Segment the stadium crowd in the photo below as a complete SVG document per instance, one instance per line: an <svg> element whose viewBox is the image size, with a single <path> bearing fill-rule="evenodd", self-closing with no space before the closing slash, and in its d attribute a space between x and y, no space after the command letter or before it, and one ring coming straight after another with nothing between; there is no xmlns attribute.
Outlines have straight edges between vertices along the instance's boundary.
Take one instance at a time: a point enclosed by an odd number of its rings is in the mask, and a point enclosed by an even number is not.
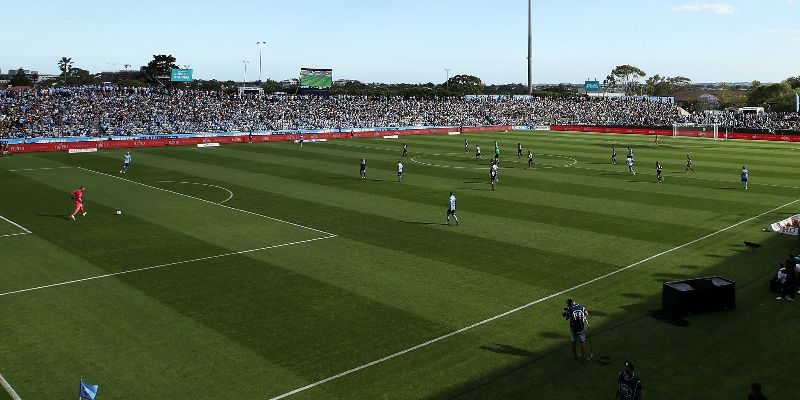
<svg viewBox="0 0 800 400"><path fill-rule="evenodd" d="M309 96L246 96L191 90L176 90L169 92L160 89L86 86L71 88L43 89L20 91L0 91L0 137L35 137L90 136L263 131L414 126L531 125L569 124L574 125L665 126L675 123L719 123L720 127L775 130L783 129L800 131L800 119L797 114L763 113L755 116L730 112L689 114L671 103L635 99L539 98L423 98L336 96L328 98Z"/></svg>

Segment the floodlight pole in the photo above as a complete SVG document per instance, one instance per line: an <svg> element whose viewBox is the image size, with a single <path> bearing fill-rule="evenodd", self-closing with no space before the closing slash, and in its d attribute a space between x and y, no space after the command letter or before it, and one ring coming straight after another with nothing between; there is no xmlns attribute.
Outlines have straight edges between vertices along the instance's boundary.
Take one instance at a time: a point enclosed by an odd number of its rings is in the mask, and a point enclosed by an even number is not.
<svg viewBox="0 0 800 400"><path fill-rule="evenodd" d="M531 1L533 0L528 0L528 59L528 94L532 95L533 91L532 78L532 10Z"/></svg>
<svg viewBox="0 0 800 400"><path fill-rule="evenodd" d="M450 68L445 68L446 74L446 85L448 92L449 90L449 76Z"/></svg>
<svg viewBox="0 0 800 400"><path fill-rule="evenodd" d="M249 62L250 61L243 60L244 68L244 75L243 86L243 90L246 89L247 73L247 65Z"/></svg>
<svg viewBox="0 0 800 400"><path fill-rule="evenodd" d="M267 43L264 41L260 41L256 43L259 47L259 82L262 82L262 51L263 45Z"/></svg>

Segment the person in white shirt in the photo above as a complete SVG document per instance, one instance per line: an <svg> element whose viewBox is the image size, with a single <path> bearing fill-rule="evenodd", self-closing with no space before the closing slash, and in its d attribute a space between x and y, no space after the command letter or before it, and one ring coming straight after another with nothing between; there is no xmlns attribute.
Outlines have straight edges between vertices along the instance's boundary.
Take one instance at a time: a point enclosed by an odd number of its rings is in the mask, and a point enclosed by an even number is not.
<svg viewBox="0 0 800 400"><path fill-rule="evenodd" d="M398 182L402 182L404 178L403 177L403 164L398 160L397 166Z"/></svg>
<svg viewBox="0 0 800 400"><path fill-rule="evenodd" d="M636 175L635 171L633 170L633 166L634 162L632 157L628 157L626 161L629 169L629 174Z"/></svg>
<svg viewBox="0 0 800 400"><path fill-rule="evenodd" d="M456 225L458 226L459 224L459 220L457 216L456 215L456 197L455 197L453 192L450 192L450 196L448 202L448 208L447 212L446 225L450 225L450 216L452 215L455 220Z"/></svg>
<svg viewBox="0 0 800 400"><path fill-rule="evenodd" d="M126 152L126 153L123 158L123 163L122 168L119 172L119 173L124 174L126 173L128 169L132 159L130 152Z"/></svg>

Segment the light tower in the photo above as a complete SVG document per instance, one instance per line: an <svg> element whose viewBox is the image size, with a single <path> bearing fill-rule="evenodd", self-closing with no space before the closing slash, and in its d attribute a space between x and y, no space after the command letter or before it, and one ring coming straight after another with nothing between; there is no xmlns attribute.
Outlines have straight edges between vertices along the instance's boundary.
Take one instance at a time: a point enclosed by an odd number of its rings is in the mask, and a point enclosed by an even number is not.
<svg viewBox="0 0 800 400"><path fill-rule="evenodd" d="M531 1L533 0L528 0L528 58L527 56L528 64L528 92L531 96L533 92L532 73L532 10Z"/></svg>

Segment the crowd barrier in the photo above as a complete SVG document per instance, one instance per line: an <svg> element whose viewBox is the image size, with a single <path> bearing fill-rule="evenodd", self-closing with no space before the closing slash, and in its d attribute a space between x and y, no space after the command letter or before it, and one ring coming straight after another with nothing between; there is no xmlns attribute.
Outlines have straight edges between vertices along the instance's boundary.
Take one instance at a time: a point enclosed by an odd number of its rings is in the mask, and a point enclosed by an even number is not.
<svg viewBox="0 0 800 400"><path fill-rule="evenodd" d="M404 136L437 134L447 135L455 129L464 133L495 132L511 130L511 126L478 126L468 127L444 127L401 130L354 130L347 132L332 131L317 133L252 134L252 141L247 133L239 133L233 136L229 133L222 135L206 135L194 137L183 137L116 139L97 140L97 138L88 138L84 141L74 141L35 143L26 143L10 144L7 149L12 153L21 153L67 151L74 149L111 149L174 146L194 146L200 144L216 143L223 144L255 142L271 142L298 141L303 136L305 141L317 141L324 139L377 138L382 137L389 132L394 135Z"/></svg>

